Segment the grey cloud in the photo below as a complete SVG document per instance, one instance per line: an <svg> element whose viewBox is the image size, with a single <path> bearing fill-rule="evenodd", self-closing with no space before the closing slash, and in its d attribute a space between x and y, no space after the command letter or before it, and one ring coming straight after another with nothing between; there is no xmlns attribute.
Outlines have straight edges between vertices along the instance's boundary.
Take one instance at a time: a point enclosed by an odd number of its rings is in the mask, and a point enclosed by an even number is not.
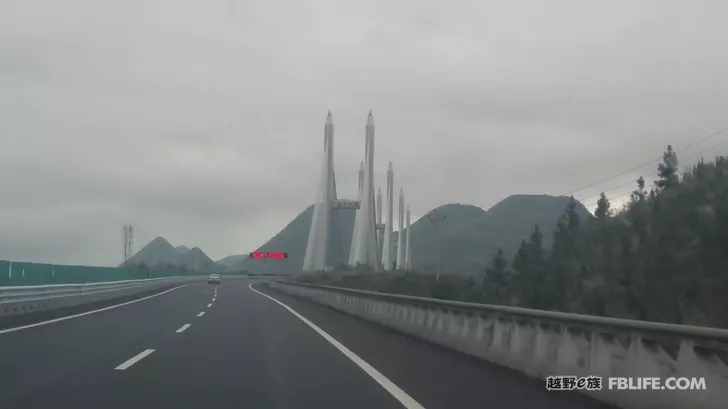
<svg viewBox="0 0 728 409"><path fill-rule="evenodd" d="M377 126L376 179L382 187L387 162L394 161L396 185L404 187L415 218L445 202L462 202L487 207L512 193L563 193L657 157L669 142L678 147L726 126L724 112L728 99L725 19L728 7L723 1L617 1L600 3L577 1L458 1L442 4L412 1L307 2L139 0L112 3L87 0L0 2L0 258L112 265L120 260L122 223L134 222L139 246L161 234L176 244L199 245L214 258L244 252L262 243L313 201L321 162L323 121L327 109L334 111L337 180L342 197L355 196L356 170L363 155L365 114L373 109ZM583 199L655 170L651 166L575 194ZM686 158L722 140L718 137L677 154ZM615 197L630 190L629 186L609 193ZM709 150L708 157L728 150Z"/></svg>

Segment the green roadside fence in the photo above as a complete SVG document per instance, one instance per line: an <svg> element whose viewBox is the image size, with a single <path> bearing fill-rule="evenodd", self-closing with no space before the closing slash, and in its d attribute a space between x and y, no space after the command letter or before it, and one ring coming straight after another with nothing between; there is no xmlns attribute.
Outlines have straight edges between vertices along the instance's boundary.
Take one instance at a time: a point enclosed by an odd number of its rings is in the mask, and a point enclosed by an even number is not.
<svg viewBox="0 0 728 409"><path fill-rule="evenodd" d="M204 275L208 273L178 269L150 269L119 267L102 267L62 265L0 260L0 286L18 286L91 283L140 279L182 276Z"/></svg>

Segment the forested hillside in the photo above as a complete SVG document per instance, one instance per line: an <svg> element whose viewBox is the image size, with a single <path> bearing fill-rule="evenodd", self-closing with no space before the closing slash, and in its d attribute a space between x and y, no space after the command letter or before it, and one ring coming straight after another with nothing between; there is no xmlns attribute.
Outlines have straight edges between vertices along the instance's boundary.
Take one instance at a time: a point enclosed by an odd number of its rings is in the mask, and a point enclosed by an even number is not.
<svg viewBox="0 0 728 409"><path fill-rule="evenodd" d="M553 246L548 252L543 245L543 236L536 225L529 241L523 241L510 269L504 257L495 256L483 279L483 292L486 302L508 304L609 316L627 317L645 320L703 325L728 326L728 206L728 160L723 156L710 163L701 162L679 176L677 156L669 146L658 169L659 180L648 191L643 178L639 179L630 200L623 209L614 211L603 193L595 213L596 218L585 223L574 210L575 201L570 202L553 235Z"/></svg>

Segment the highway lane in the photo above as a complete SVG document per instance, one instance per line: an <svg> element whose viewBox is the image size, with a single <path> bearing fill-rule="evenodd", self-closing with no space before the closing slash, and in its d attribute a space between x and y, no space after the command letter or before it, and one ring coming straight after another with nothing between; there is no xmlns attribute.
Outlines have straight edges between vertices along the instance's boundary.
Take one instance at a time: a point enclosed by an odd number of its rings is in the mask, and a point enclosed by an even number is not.
<svg viewBox="0 0 728 409"><path fill-rule="evenodd" d="M163 342L174 335L174 330L204 303L214 295L214 288L203 283L189 285L137 302L120 307L58 322L0 334L0 407L23 407L25 406L5 404L13 399L40 394L60 383L71 381L81 386L87 377L107 372L126 357L137 353L142 346Z"/></svg>
<svg viewBox="0 0 728 409"><path fill-rule="evenodd" d="M249 280L224 280L213 303L214 285L191 285L157 297L120 308L48 325L0 335L0 408L24 408L72 407L77 408L335 408L402 408L395 399L304 323L279 306L248 288ZM151 349L155 350L122 370L115 369L137 355ZM186 324L192 325L177 333Z"/></svg>
<svg viewBox="0 0 728 409"><path fill-rule="evenodd" d="M252 281L244 279L225 280L220 286L202 284L190 285L159 296L122 307L78 318L0 335L0 408L36 408L59 407L92 408L404 408L396 397L360 367L307 324L279 304L247 288ZM411 338L312 303L272 291L260 283L254 287L285 303L379 371L384 378L426 408L591 408L604 407L576 393L546 392L543 382L530 380L520 375Z"/></svg>

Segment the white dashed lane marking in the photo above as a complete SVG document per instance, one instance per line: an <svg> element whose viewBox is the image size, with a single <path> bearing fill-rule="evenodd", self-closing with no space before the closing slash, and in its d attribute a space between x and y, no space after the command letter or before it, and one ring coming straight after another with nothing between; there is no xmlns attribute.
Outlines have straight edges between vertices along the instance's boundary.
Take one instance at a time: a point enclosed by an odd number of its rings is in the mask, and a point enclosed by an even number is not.
<svg viewBox="0 0 728 409"><path fill-rule="evenodd" d="M186 324L184 325L175 332L179 333L184 332L185 330L191 326L191 324Z"/></svg>
<svg viewBox="0 0 728 409"><path fill-rule="evenodd" d="M154 349L148 349L131 358L115 368L115 370L125 370L141 360L155 351Z"/></svg>

